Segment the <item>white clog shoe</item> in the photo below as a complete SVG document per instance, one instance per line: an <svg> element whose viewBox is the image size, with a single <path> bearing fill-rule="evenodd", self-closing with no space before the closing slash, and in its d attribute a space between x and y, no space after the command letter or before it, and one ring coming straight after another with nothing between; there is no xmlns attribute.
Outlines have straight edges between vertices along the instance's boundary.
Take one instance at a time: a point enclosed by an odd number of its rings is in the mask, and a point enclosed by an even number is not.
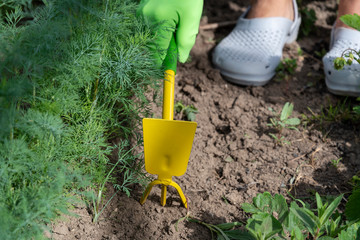
<svg viewBox="0 0 360 240"><path fill-rule="evenodd" d="M275 70L280 62L282 55L282 51L285 43L290 43L296 40L299 28L301 22L301 18L298 13L298 8L295 0L293 0L294 12L294 21L283 17L274 17L247 19L245 18L250 8L239 18L235 27L230 34L217 45L213 53L212 59L216 68L218 68L225 79L236 84L242 85L259 86L265 85L275 74Z"/></svg>
<svg viewBox="0 0 360 240"><path fill-rule="evenodd" d="M345 28L340 27L338 28L333 28L331 35L330 50L323 58L324 69L325 75L326 84L329 91L337 95L352 96L356 97L360 96L360 64L354 60L351 66L345 65L342 70L336 70L334 67L334 61L337 57L341 57L343 52L348 49L360 50L360 32L356 30Z"/></svg>

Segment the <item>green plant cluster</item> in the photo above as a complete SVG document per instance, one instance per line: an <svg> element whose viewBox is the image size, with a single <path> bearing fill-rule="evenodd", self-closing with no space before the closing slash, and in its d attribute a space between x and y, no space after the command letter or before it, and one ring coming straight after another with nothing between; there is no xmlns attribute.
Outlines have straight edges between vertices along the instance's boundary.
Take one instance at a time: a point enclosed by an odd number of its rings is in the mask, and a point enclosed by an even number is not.
<svg viewBox="0 0 360 240"><path fill-rule="evenodd" d="M302 20L302 23L300 27L300 36L307 36L316 29L315 27L315 23L317 19L316 12L315 13L314 9L310 9L305 6L304 5L302 0L297 0L297 3L299 7L299 12L301 16Z"/></svg>
<svg viewBox="0 0 360 240"><path fill-rule="evenodd" d="M258 195L253 200L253 204L245 203L242 207L245 212L251 213L252 217L247 221L246 228L255 239L277 239L273 237L296 239L309 239L310 235L312 239L335 239L336 236L339 239L352 239L360 233L359 223L360 217L359 212L353 212L353 216L348 216L347 220L336 210L343 198L343 194L330 201L324 200L316 192L316 208L314 209L308 204L300 200L293 201L288 205L283 196L277 194L273 196L266 192ZM359 208L358 201L349 202L346 206L347 209L352 208Z"/></svg>
<svg viewBox="0 0 360 240"><path fill-rule="evenodd" d="M188 121L195 121L196 119L196 114L198 113L198 109L196 108L192 105L185 105L181 102L180 101L176 103L174 107L176 112L180 114L180 117L178 118L182 119L184 115Z"/></svg>
<svg viewBox="0 0 360 240"><path fill-rule="evenodd" d="M107 172L123 171L124 180L116 185L117 189L129 192L128 185L139 180L133 173L141 173L136 156L127 152L132 149L128 140L132 139L132 146L141 143L141 136L134 131L140 126L141 116L148 115L149 109L145 93L148 88L158 84L151 79L160 77L146 48L148 42L152 40L149 28L134 16L137 2L133 0L96 1L74 0L8 0L0 2L0 193L0 239L41 239L48 224L62 213L67 213L69 206L81 196L103 196L104 182L113 179ZM111 165L108 158L117 147L120 164ZM111 143L114 138L121 139L119 148ZM97 204L102 200L96 197Z"/></svg>
<svg viewBox="0 0 360 240"><path fill-rule="evenodd" d="M212 235L216 234L217 238L223 240L238 239L257 240L280 239L292 239L296 240L315 239L329 240L332 239L344 240L353 239L357 240L360 239L360 190L355 188L346 205L345 210L345 214L340 213L337 209L344 195L333 198L329 197L324 200L317 192L315 197L316 201L316 207L315 207L296 198L288 204L282 195L276 194L273 196L267 192L260 194L253 198L253 203L242 203L242 209L247 213L251 214L246 223L235 222L231 223L213 224L209 224L188 216L185 217L188 221L195 222L203 225L211 231Z"/></svg>
<svg viewBox="0 0 360 240"><path fill-rule="evenodd" d="M293 112L294 105L292 103L286 102L284 105L280 114L277 114L272 108L268 108L274 115L275 116L270 118L270 123L266 124L271 127L272 127L277 130L277 134L269 133L270 136L275 140L277 144L283 145L283 143L285 143L289 144L289 143L285 138L285 137L281 135L284 128L285 129L286 128L294 130L298 130L296 126L300 125L301 122L299 118L290 118Z"/></svg>
<svg viewBox="0 0 360 240"><path fill-rule="evenodd" d="M287 81L289 81L291 76L293 76L297 67L297 64L296 59L286 58L284 59L282 59L282 60L279 64L276 69L276 80L280 82L284 80Z"/></svg>
<svg viewBox="0 0 360 240"><path fill-rule="evenodd" d="M359 98L356 99L346 98L341 101L339 101L335 104L331 103L326 107L321 107L321 113L317 114L312 111L312 109L308 108L309 112L313 115L310 117L303 115L304 122L311 122L318 125L322 126L329 123L341 123L339 122L346 123L356 124L359 122L360 114Z"/></svg>

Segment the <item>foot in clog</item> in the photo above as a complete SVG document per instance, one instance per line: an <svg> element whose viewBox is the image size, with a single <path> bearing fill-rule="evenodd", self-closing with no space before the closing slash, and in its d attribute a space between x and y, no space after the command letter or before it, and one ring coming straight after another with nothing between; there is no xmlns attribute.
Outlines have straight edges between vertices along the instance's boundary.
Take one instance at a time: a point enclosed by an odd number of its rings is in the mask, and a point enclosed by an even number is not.
<svg viewBox="0 0 360 240"><path fill-rule="evenodd" d="M216 68L218 68L225 79L236 84L242 85L259 86L265 85L275 74L275 70L281 60L283 48L286 43L290 43L296 40L301 20L299 15L296 0L292 1L293 14L291 14L293 20L286 17L256 17L252 16L251 7L239 18L235 27L229 35L218 44L213 53L212 59Z"/></svg>

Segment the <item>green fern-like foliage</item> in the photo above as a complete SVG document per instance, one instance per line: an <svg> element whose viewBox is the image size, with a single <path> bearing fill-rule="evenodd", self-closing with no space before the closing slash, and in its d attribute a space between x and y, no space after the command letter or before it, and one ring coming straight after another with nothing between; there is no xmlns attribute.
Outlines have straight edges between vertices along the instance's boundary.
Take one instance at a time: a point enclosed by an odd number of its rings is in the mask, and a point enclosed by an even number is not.
<svg viewBox="0 0 360 240"><path fill-rule="evenodd" d="M105 179L109 168L109 157L116 146L110 143L113 138L122 139L117 141L125 142L132 138L135 145L141 143L141 136L136 131L140 124L141 116L146 116L150 111L145 93L149 87L156 87L160 72L156 69L147 49L147 43L152 40L151 30L135 17L137 0L96 1L74 0L48 0L44 1L20 0L7 0L0 3L0 193L0 239L42 239L48 223L62 213L67 213L67 208L74 198L74 193L81 194L84 189L95 191ZM133 169L138 173L142 171L135 158L129 156L126 168L127 172ZM129 192L128 185L139 180L132 174L124 174L132 178L123 180L122 190ZM129 150L121 147L119 154Z"/></svg>

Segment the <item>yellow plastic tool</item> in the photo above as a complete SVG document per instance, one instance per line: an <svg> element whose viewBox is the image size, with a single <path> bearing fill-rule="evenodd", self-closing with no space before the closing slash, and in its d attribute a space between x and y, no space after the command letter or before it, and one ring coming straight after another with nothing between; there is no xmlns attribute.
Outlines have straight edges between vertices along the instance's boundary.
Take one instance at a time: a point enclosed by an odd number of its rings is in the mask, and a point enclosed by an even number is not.
<svg viewBox="0 0 360 240"><path fill-rule="evenodd" d="M165 75L165 79L163 89L163 111L162 115L163 119L143 118L143 132L145 163L145 168L147 172L158 175L158 178L150 183L147 187L140 201L141 204L144 204L153 186L158 184L162 185L161 196L161 204L163 207L166 203L167 186L172 186L177 190L183 204L187 209L187 201L179 185L172 180L172 176L182 176L186 171L190 155L197 124L196 122L182 121L173 120L174 102L175 72L172 70L166 70Z"/></svg>

